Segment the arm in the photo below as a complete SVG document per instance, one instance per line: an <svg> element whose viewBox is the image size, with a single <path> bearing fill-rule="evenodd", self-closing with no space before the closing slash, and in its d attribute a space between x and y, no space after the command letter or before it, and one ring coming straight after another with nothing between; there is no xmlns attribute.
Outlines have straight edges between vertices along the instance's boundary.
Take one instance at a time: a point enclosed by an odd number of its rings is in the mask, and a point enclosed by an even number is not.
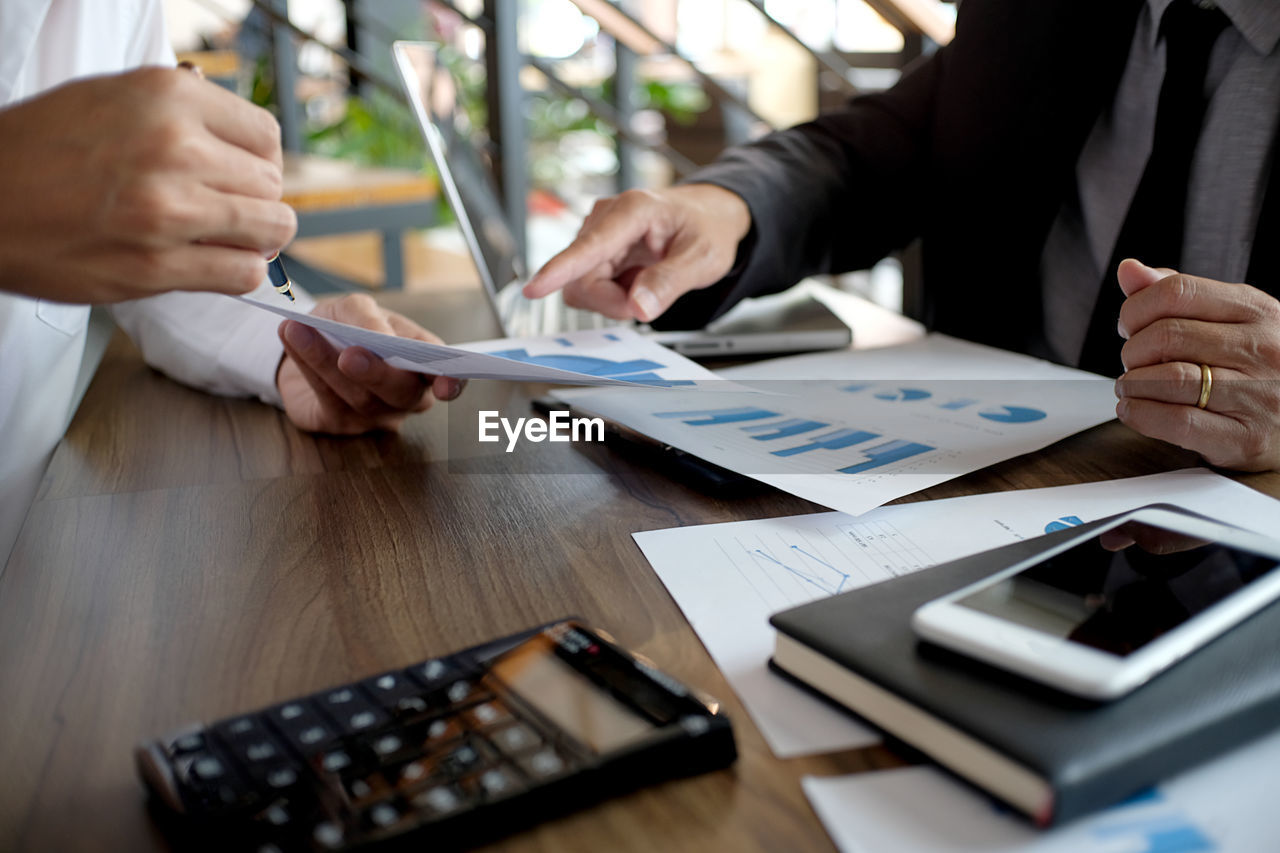
<svg viewBox="0 0 1280 853"><path fill-rule="evenodd" d="M928 179L932 114L937 81L946 53L945 47L884 94L857 98L842 111L728 152L718 162L692 176L685 185L654 193L632 191L598 203L573 244L544 267L525 288L532 298L564 288L566 301L613 316L685 326L702 325L745 296L782 289L810 273L864 268L920 232L923 189Z"/></svg>

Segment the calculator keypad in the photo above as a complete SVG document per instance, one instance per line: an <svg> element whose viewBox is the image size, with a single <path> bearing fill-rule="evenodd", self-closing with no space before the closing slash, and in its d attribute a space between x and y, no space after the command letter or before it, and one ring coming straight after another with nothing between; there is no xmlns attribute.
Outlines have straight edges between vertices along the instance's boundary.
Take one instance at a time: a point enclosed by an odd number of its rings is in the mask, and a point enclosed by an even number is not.
<svg viewBox="0 0 1280 853"><path fill-rule="evenodd" d="M190 811L214 816L242 812L256 839L270 839L256 849L338 850L445 819L482 803L501 801L583 766L571 747L554 742L539 725L493 694L478 673L448 661L430 661L406 670L384 674L251 714L243 714L176 738L166 749Z"/></svg>

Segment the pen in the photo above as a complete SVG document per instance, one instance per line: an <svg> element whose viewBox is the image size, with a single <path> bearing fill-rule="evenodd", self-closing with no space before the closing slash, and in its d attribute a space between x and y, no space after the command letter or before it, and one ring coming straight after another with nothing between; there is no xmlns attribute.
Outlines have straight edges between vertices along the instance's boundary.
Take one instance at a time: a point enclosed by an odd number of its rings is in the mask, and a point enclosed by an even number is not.
<svg viewBox="0 0 1280 853"><path fill-rule="evenodd" d="M296 300L291 291L291 282L279 257L279 252L275 252L268 260L268 276L275 290L286 297L291 302ZM204 73L200 67L189 61L178 62L178 68L192 72L199 78L204 79Z"/></svg>
<svg viewBox="0 0 1280 853"><path fill-rule="evenodd" d="M285 296L292 302L295 298L291 291L291 282L284 268L277 251L268 261L268 276L275 290Z"/></svg>

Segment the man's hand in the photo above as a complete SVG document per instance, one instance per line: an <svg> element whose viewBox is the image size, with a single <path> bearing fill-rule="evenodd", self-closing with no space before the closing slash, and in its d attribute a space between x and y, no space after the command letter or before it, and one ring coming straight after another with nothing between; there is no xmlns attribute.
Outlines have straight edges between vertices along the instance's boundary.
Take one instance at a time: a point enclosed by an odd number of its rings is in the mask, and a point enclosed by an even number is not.
<svg viewBox="0 0 1280 853"><path fill-rule="evenodd" d="M297 228L294 212L281 202L282 166L279 128L272 115L214 84L180 69L148 68L128 73L75 81L0 112L0 288L39 298L73 302L111 302L142 297L166 290L210 290L239 294L254 289L266 276L265 256L287 244Z"/></svg>
<svg viewBox="0 0 1280 853"><path fill-rule="evenodd" d="M309 431L349 435L378 430L396 431L409 414L426 411L435 399L452 400L460 394L465 382L441 376L434 377L390 367L372 353L358 346L338 350L316 331L301 323L285 320L279 330L286 351L276 378L287 415L296 426ZM312 314L380 332L438 344L440 339L403 316L379 307L370 296L360 294L319 302Z"/></svg>
<svg viewBox="0 0 1280 853"><path fill-rule="evenodd" d="M634 319L648 323L663 313L676 299L688 291L714 284L731 270L740 240L748 233L751 221L747 205L738 195L710 184L689 184L657 192L633 190L597 202L573 243L550 261L525 285L524 294L535 299L563 289L566 304L595 311L614 319Z"/></svg>
<svg viewBox="0 0 1280 853"><path fill-rule="evenodd" d="M1120 420L1139 432L1197 452L1212 465L1243 470L1280 469L1280 301L1253 287L1182 275L1172 270L1149 268L1131 259L1119 266L1119 281L1127 297L1120 314L1119 331L1127 340L1121 352L1126 371L1116 382ZM1212 389L1205 409L1198 408L1202 362L1212 371Z"/></svg>

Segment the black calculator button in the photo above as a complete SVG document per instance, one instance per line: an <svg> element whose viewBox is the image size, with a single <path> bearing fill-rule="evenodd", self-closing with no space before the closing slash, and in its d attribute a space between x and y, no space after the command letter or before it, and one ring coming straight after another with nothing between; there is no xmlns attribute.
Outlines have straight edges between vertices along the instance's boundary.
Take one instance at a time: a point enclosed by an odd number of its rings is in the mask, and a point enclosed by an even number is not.
<svg viewBox="0 0 1280 853"><path fill-rule="evenodd" d="M375 804L365 811L362 822L367 826L376 830L388 830L400 823L403 816L402 810L391 801L384 801Z"/></svg>
<svg viewBox="0 0 1280 853"><path fill-rule="evenodd" d="M344 728L351 733L367 731L388 721L386 713L372 707L366 707L355 711L344 718Z"/></svg>
<svg viewBox="0 0 1280 853"><path fill-rule="evenodd" d="M322 693L318 698L322 707L339 711L343 710L344 706L361 701L362 699L353 687L343 687Z"/></svg>
<svg viewBox="0 0 1280 853"><path fill-rule="evenodd" d="M563 772L567 766L566 761L553 749L549 747L517 759L517 763L526 774L535 779L548 779L556 776Z"/></svg>
<svg viewBox="0 0 1280 853"><path fill-rule="evenodd" d="M500 765L486 770L479 775L477 782L487 799L493 800L508 797L524 789L525 785L523 778L511 765Z"/></svg>
<svg viewBox="0 0 1280 853"><path fill-rule="evenodd" d="M543 746L543 739L532 729L523 723L513 723L498 729L488 732L488 737L503 752L512 755L516 755L535 750Z"/></svg>
<svg viewBox="0 0 1280 853"><path fill-rule="evenodd" d="M423 685L430 688L439 686L446 681L458 679L464 672L453 662L446 659L432 659L405 671L409 676Z"/></svg>
<svg viewBox="0 0 1280 853"><path fill-rule="evenodd" d="M465 713L465 718L472 728L479 729L487 729L513 722L514 718L511 712L503 705L495 701L488 701L475 706Z"/></svg>
<svg viewBox="0 0 1280 853"><path fill-rule="evenodd" d="M271 804L256 816L257 821L278 829L288 826L294 819L293 813L287 801L277 800Z"/></svg>
<svg viewBox="0 0 1280 853"><path fill-rule="evenodd" d="M468 740L456 746L441 757L440 762L440 768L444 773L456 776L466 775L477 770L496 759L496 754L479 740Z"/></svg>
<svg viewBox="0 0 1280 853"><path fill-rule="evenodd" d="M300 779L297 769L289 765L281 765L262 772L262 780L268 788L278 791L291 788L299 783Z"/></svg>
<svg viewBox="0 0 1280 853"><path fill-rule="evenodd" d="M272 714L275 719L286 726L292 726L297 721L312 714L311 710L303 702L290 702L276 708Z"/></svg>
<svg viewBox="0 0 1280 853"><path fill-rule="evenodd" d="M347 778L343 783L343 788L348 798L354 806L358 807L366 803L386 798L393 791L381 774L374 773L367 776Z"/></svg>
<svg viewBox="0 0 1280 853"><path fill-rule="evenodd" d="M280 749L272 740L265 738L246 742L237 746L236 751L239 756L245 763L250 765L278 758L281 754Z"/></svg>
<svg viewBox="0 0 1280 853"><path fill-rule="evenodd" d="M196 752L205 748L206 744L206 740L203 732L196 731L186 733L174 740L170 746L170 751L172 755L177 755Z"/></svg>
<svg viewBox="0 0 1280 853"><path fill-rule="evenodd" d="M340 773L348 770L352 767L354 762L348 751L341 749L335 749L323 753L319 758L318 764L321 770L328 773Z"/></svg>
<svg viewBox="0 0 1280 853"><path fill-rule="evenodd" d="M303 754L307 756L315 755L332 745L337 736L333 729L317 715L310 714L294 719L290 725L281 727L286 738Z"/></svg>
<svg viewBox="0 0 1280 853"><path fill-rule="evenodd" d="M220 724L216 727L219 734L226 740L230 742L263 738L265 731L259 721L254 716L244 716L231 719Z"/></svg>
<svg viewBox="0 0 1280 853"><path fill-rule="evenodd" d="M464 731L460 721L457 717L448 716L432 720L425 728L423 741L425 747L432 749L437 748L462 736Z"/></svg>
<svg viewBox="0 0 1280 853"><path fill-rule="evenodd" d="M209 754L195 756L190 765L189 770L190 777L197 782L209 783L224 779L227 775L227 769L224 763L218 758Z"/></svg>
<svg viewBox="0 0 1280 853"><path fill-rule="evenodd" d="M467 805L470 800L457 785L449 784L443 784L426 789L414 795L411 799L412 805L432 817L442 817L453 813Z"/></svg>
<svg viewBox="0 0 1280 853"><path fill-rule="evenodd" d="M421 685L399 672L391 672L366 680L362 685L381 707L393 711L401 711L401 703L408 700L419 699L423 689ZM425 702L422 709L425 710Z"/></svg>
<svg viewBox="0 0 1280 853"><path fill-rule="evenodd" d="M463 679L452 682L444 691L445 698L450 706L460 708L491 698L491 693L468 680Z"/></svg>
<svg viewBox="0 0 1280 853"><path fill-rule="evenodd" d="M312 832L312 838L318 847L323 850L335 850L343 847L345 835L342 829L337 823L330 821L323 821L315 826Z"/></svg>
<svg viewBox="0 0 1280 853"><path fill-rule="evenodd" d="M406 696L397 700L392 707L394 713L403 719L408 720L428 713L431 707L425 698L421 696Z"/></svg>
<svg viewBox="0 0 1280 853"><path fill-rule="evenodd" d="M402 789L419 787L433 775L432 763L425 759L418 759L402 765L395 773L394 777L396 785Z"/></svg>

